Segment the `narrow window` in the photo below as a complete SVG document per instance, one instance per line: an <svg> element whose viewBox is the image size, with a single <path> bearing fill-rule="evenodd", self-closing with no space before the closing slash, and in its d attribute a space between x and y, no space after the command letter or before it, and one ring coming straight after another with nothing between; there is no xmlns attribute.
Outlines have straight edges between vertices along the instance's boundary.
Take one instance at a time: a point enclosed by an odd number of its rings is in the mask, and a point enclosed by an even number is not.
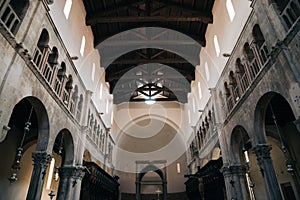
<svg viewBox="0 0 300 200"><path fill-rule="evenodd" d="M181 172L181 167L180 163L177 163L177 173L180 174Z"/></svg>
<svg viewBox="0 0 300 200"><path fill-rule="evenodd" d="M84 54L86 40L85 36L82 36L81 44L80 51L81 56L85 55Z"/></svg>
<svg viewBox="0 0 300 200"><path fill-rule="evenodd" d="M192 99L193 109L194 114L196 111L196 109L195 98Z"/></svg>
<svg viewBox="0 0 300 200"><path fill-rule="evenodd" d="M231 22L232 22L235 16L235 11L231 0L226 0L226 6L229 17Z"/></svg>
<svg viewBox="0 0 300 200"><path fill-rule="evenodd" d="M93 63L92 70L92 78L91 76L93 83L95 79L95 63Z"/></svg>
<svg viewBox="0 0 300 200"><path fill-rule="evenodd" d="M189 109L188 111L188 117L189 125L191 122L191 114Z"/></svg>
<svg viewBox="0 0 300 200"><path fill-rule="evenodd" d="M220 53L220 48L217 36L215 34L214 36L214 44L217 57L219 57Z"/></svg>
<svg viewBox="0 0 300 200"><path fill-rule="evenodd" d="M108 98L106 101L106 114L108 114L109 102Z"/></svg>
<svg viewBox="0 0 300 200"><path fill-rule="evenodd" d="M209 67L208 69L208 64L209 63L205 62L205 69L206 79L208 82L210 78Z"/></svg>
<svg viewBox="0 0 300 200"><path fill-rule="evenodd" d="M99 95L100 99L101 100L102 100L103 90L103 84L101 82L100 89L100 97Z"/></svg>
<svg viewBox="0 0 300 200"><path fill-rule="evenodd" d="M54 171L55 160L56 159L52 158L50 165L48 176L46 187L47 190L50 190L51 189L51 185Z"/></svg>
<svg viewBox="0 0 300 200"><path fill-rule="evenodd" d="M111 124L113 124L114 116L113 110L111 113Z"/></svg>
<svg viewBox="0 0 300 200"><path fill-rule="evenodd" d="M63 11L66 18L67 20L69 17L69 15L71 10L72 4L72 0L66 0L66 1Z"/></svg>
<svg viewBox="0 0 300 200"><path fill-rule="evenodd" d="M199 99L202 99L202 91L200 82L198 82L198 89Z"/></svg>

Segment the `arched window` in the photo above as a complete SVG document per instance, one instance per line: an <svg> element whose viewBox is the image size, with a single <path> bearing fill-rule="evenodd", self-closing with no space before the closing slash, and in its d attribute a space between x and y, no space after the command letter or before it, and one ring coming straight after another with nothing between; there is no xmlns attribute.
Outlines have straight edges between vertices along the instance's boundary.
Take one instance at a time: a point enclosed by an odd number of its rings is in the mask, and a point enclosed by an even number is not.
<svg viewBox="0 0 300 200"><path fill-rule="evenodd" d="M243 47L245 58L246 56L247 60L251 62L254 58L254 54L251 48L250 47L249 43L247 41L244 45L244 49Z"/></svg>
<svg viewBox="0 0 300 200"><path fill-rule="evenodd" d="M47 47L49 42L49 34L47 30L45 29L43 29L39 38L37 45L41 52L43 52L43 49Z"/></svg>
<svg viewBox="0 0 300 200"><path fill-rule="evenodd" d="M229 88L228 89L228 84L226 81L224 84L224 88L226 97L226 101L228 110L229 111L233 108L234 104L234 101Z"/></svg>
<svg viewBox="0 0 300 200"><path fill-rule="evenodd" d="M63 80L64 77L66 72L66 66L65 62L62 62L59 71L58 69L57 77L60 79L58 80Z"/></svg>
<svg viewBox="0 0 300 200"><path fill-rule="evenodd" d="M33 61L35 63L37 68L40 69L42 68L42 64L43 58L46 54L47 53L43 50L48 46L49 40L49 34L47 30L45 29L43 29L41 33L37 44L37 48L35 49Z"/></svg>
<svg viewBox="0 0 300 200"><path fill-rule="evenodd" d="M229 76L229 85L232 85L234 88L237 84L237 82L234 76L234 75L233 71L230 71Z"/></svg>
<svg viewBox="0 0 300 200"><path fill-rule="evenodd" d="M266 45L265 43L265 39L258 24L256 24L253 28L252 33L254 40L254 41L257 46L257 50L261 59L261 62L264 63L267 61L268 54L268 50Z"/></svg>
<svg viewBox="0 0 300 200"><path fill-rule="evenodd" d="M252 32L252 34L254 38L255 42L258 46L259 47L261 47L265 41L265 39L258 24L257 24L253 27Z"/></svg>
<svg viewBox="0 0 300 200"><path fill-rule="evenodd" d="M6 27L10 30L11 33L15 35L17 32L23 19L24 19L26 13L29 6L29 0L11 0L8 5L3 5L6 7L1 9L5 9L1 17L1 19L4 23Z"/></svg>
<svg viewBox="0 0 300 200"><path fill-rule="evenodd" d="M58 65L58 57L59 55L58 50L55 46L54 48L53 46L52 51L49 56L48 58L48 62L50 65L52 67L56 65Z"/></svg>
<svg viewBox="0 0 300 200"><path fill-rule="evenodd" d="M75 115L76 108L78 96L78 86L76 85L75 84L74 91L72 94L71 102L71 106L70 110L72 114L73 113Z"/></svg>
<svg viewBox="0 0 300 200"><path fill-rule="evenodd" d="M68 80L65 86L65 88L68 92L69 94L73 88L73 79L72 75L69 75L68 78Z"/></svg>
<svg viewBox="0 0 300 200"><path fill-rule="evenodd" d="M247 41L244 45L243 52L244 50L244 54L248 62L249 68L251 74L251 78L254 79L260 70L260 67L259 67L257 62L255 58L254 52L253 51L250 47L249 43Z"/></svg>
<svg viewBox="0 0 300 200"><path fill-rule="evenodd" d="M83 103L83 95L81 94L79 98L79 102L78 103L76 117L77 121L80 121L82 109Z"/></svg>
<svg viewBox="0 0 300 200"><path fill-rule="evenodd" d="M229 76L229 84L232 86L233 98L235 102L239 100L240 96L240 95L237 82L235 75L234 77L234 72L232 71L230 71Z"/></svg>
<svg viewBox="0 0 300 200"><path fill-rule="evenodd" d="M241 63L241 59L239 58L237 58L236 62L235 66L236 64L236 72L238 75L240 82L242 92L243 92L248 88L249 84L249 82L247 74L245 70L245 66Z"/></svg>

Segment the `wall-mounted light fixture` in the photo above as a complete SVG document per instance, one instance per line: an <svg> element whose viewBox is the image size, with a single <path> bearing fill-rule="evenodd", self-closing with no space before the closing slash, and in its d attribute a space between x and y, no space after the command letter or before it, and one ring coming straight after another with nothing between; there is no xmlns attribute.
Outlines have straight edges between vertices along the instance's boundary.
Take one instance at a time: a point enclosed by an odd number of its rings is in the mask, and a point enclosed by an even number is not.
<svg viewBox="0 0 300 200"><path fill-rule="evenodd" d="M14 162L11 168L13 171L12 175L7 179L11 182L9 183L12 184L18 179L17 176L17 171L19 171L21 167L20 166L21 159L23 155L23 147L26 135L27 135L30 129L29 127L31 126L31 122L30 122L33 110L33 106L32 105L30 112L27 122L25 124L24 130L20 145L19 146L17 150Z"/></svg>

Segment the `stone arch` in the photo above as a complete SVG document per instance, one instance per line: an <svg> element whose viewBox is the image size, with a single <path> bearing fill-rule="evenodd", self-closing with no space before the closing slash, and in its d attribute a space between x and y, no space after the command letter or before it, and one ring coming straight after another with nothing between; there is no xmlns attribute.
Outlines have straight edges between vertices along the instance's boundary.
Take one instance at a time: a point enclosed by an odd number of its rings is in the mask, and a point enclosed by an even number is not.
<svg viewBox="0 0 300 200"><path fill-rule="evenodd" d="M8 199L19 199L24 197L27 193L31 173L33 168L31 154L34 152L46 152L49 140L49 121L46 109L43 104L38 98L31 96L27 96L17 102L12 110L8 125L9 130L6 138L6 134L0 144L0 157L3 162L0 168L0 183L1 187L0 189L1 197ZM9 187L8 177L11 182L18 181L16 184L19 189L17 194L14 194L15 188ZM17 179L14 179L14 174Z"/></svg>
<svg viewBox="0 0 300 200"><path fill-rule="evenodd" d="M163 200L167 200L167 185L166 176L164 172L160 169L154 165L152 164L150 164L145 167L137 174L136 187L136 196L137 200L140 200L141 198L141 186L142 180L145 175L150 172L154 172L155 173L160 177L162 186L162 192Z"/></svg>
<svg viewBox="0 0 300 200"><path fill-rule="evenodd" d="M249 135L245 128L239 125L237 125L232 131L231 135L230 144L229 144L232 160L231 162L234 164L241 164L240 155L242 149L247 147L249 149L250 146L248 145L251 145L251 140Z"/></svg>
<svg viewBox="0 0 300 200"><path fill-rule="evenodd" d="M271 91L266 93L258 100L254 113L254 132L255 132L253 140L254 143L266 143L265 124L266 120L265 118L268 107L269 104L274 96L276 96L284 99L284 100L289 106L290 111L289 112L293 114L289 118L291 121L293 117L294 119L295 117L295 115L292 108L291 108L289 100L282 96L280 93Z"/></svg>
<svg viewBox="0 0 300 200"><path fill-rule="evenodd" d="M29 97L25 97L31 104L33 107L36 113L38 124L38 131L37 146L36 150L39 151L46 151L49 141L50 134L49 130L50 130L48 114L46 109L44 105L38 98L31 96Z"/></svg>
<svg viewBox="0 0 300 200"><path fill-rule="evenodd" d="M72 165L74 162L74 143L73 138L71 132L67 129L62 129L57 135L55 141L53 149L56 153L61 154L63 160L62 164L65 165Z"/></svg>

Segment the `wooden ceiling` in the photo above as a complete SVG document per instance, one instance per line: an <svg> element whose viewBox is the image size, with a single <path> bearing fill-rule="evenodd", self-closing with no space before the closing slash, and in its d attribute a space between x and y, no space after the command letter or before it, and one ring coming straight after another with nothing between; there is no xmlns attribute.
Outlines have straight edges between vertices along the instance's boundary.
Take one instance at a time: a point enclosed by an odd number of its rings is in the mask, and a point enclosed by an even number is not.
<svg viewBox="0 0 300 200"><path fill-rule="evenodd" d="M86 11L86 24L91 26L94 36L94 46L97 47L100 43L113 36L120 33L137 28L146 27L157 27L169 29L179 32L188 36L197 42L202 47L206 46L205 34L208 24L213 22L212 8L215 0L113 0L83 0ZM187 101L187 94L190 90L190 83L195 77L195 67L178 55L164 50L146 48L129 52L115 60L106 70L106 81L110 83L110 91L114 96L114 103L120 103L126 101L145 101L140 96L156 93L160 95L156 100L175 100L184 103ZM170 71L170 67L178 72ZM189 83L188 90L185 83ZM147 63L153 63L148 66Z"/></svg>

